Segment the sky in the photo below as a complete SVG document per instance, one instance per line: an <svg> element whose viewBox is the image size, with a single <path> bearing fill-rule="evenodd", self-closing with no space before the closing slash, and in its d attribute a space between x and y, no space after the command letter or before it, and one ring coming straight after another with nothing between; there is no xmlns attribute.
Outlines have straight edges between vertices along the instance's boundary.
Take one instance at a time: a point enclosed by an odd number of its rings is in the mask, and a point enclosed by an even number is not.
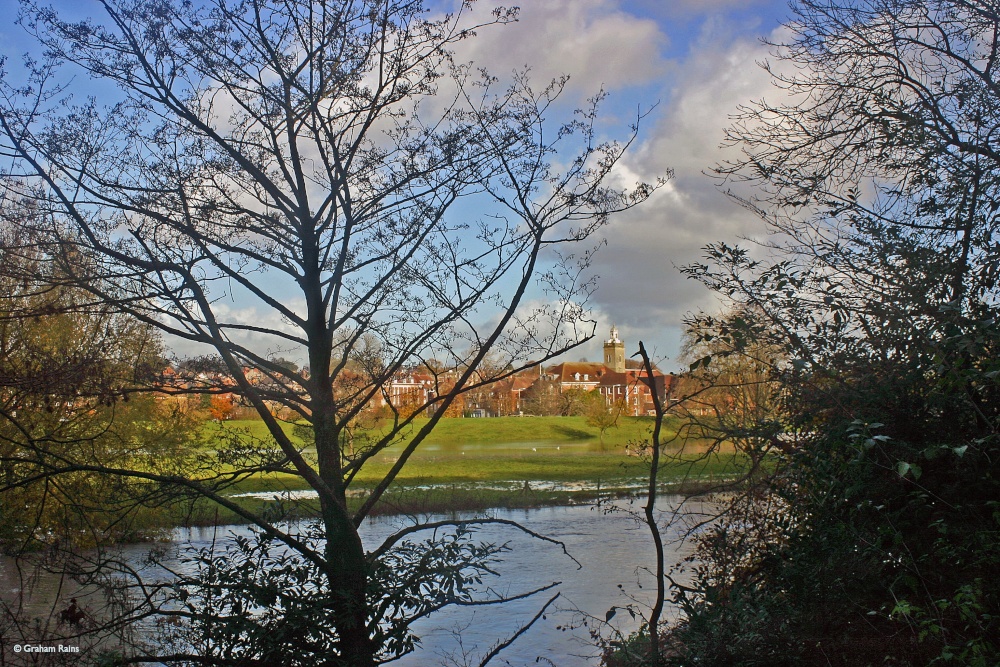
<svg viewBox="0 0 1000 667"><path fill-rule="evenodd" d="M769 57L769 49L760 38L777 36L791 12L783 0L538 0L523 4L518 25L479 35L472 45L472 56L498 70L530 64L534 75L543 78L563 73L571 75L569 95L580 102L601 87L610 93L611 114L606 126L626 125L637 108L656 107L641 127L639 140L620 166L625 174L649 182L671 169L674 177L642 207L613 218L605 230L607 245L597 254L594 266L600 286L591 301L598 324L594 341L568 354L571 358L601 359L601 345L615 323L630 355L641 339L667 370L682 367L677 360L685 315L720 307L709 290L680 274L679 267L699 260L707 243L759 237L764 229L758 219L728 198L706 172L734 150L721 148L725 129L738 106L773 94L769 76L756 64Z"/></svg>
<svg viewBox="0 0 1000 667"><path fill-rule="evenodd" d="M642 339L666 371L677 368L684 317L694 312L719 308L711 292L680 274L679 267L699 260L707 243L760 237L762 223L727 197L706 172L734 150L721 147L725 129L738 105L776 94L758 63L770 55L760 38L777 35L790 13L785 0L524 0L517 24L481 32L476 38L463 43L460 56L487 64L492 71L502 72L530 66L536 81L569 74L566 102L578 105L602 88L610 94L601 127L625 129L638 109L654 108L641 125L639 139L619 166L622 179L652 181L672 169L673 178L642 206L612 219L603 232L608 244L598 252L593 267L599 286L590 303L598 324L594 341L569 353L569 359L601 359L601 345L614 323L631 354ZM17 15L17 0L0 0L0 12L9 19L0 25L0 52L15 62L31 43L9 17ZM52 5L78 16L101 14L93 0L53 0ZM479 0L473 11L487 16L498 2Z"/></svg>

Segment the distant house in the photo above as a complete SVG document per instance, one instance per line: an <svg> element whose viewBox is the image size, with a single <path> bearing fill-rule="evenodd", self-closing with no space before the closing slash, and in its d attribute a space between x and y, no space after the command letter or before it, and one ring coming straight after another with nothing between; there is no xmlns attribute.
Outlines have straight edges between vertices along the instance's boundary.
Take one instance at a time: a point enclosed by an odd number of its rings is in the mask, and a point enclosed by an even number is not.
<svg viewBox="0 0 1000 667"><path fill-rule="evenodd" d="M530 397L536 409L555 403L545 399L574 390L585 391L599 391L609 405L622 404L624 415L653 415L655 411L651 386L655 389L663 406L667 407L669 394L675 378L671 375L666 375L654 368L651 383L646 371L626 359L624 342L620 339L617 327L612 327L610 338L604 342L604 362L564 362L547 367L536 376L533 385L521 392Z"/></svg>
<svg viewBox="0 0 1000 667"><path fill-rule="evenodd" d="M672 384L673 376L668 376L653 368L652 383L645 369L627 369L621 372L610 371L603 376L598 388L608 405L622 404L624 414L635 416L656 414L651 386L654 387L663 407L668 407L668 397Z"/></svg>
<svg viewBox="0 0 1000 667"><path fill-rule="evenodd" d="M414 372L404 372L393 377L388 386L388 398L394 405L411 404L425 404L434 394L434 377L430 374Z"/></svg>
<svg viewBox="0 0 1000 667"><path fill-rule="evenodd" d="M525 392L531 387L536 380L535 376L522 373L514 376L511 380L511 385L510 390L515 408L515 412L519 414L524 411Z"/></svg>
<svg viewBox="0 0 1000 667"><path fill-rule="evenodd" d="M575 399L567 393L599 392L609 406L622 405L623 414L636 416L654 414L653 390L657 393L664 407L668 407L670 394L678 379L653 368L651 382L645 370L626 358L624 342L620 339L617 327L612 327L604 346L603 362L563 362L545 367L534 365L491 382L477 374L470 383L474 386L450 403L445 416L470 416L489 417L523 414L568 414ZM338 400L349 404L369 397L365 410L391 409L406 415L425 410L431 415L442 405L434 399L451 391L458 379L457 371L441 369L438 365L421 364L404 367L379 386L375 394L371 395L371 379L364 373L345 368L338 376L333 389ZM236 391L235 382L222 370L193 368L178 371L168 366L162 373L161 385L165 394L184 394L185 390L212 388L223 392ZM278 380L255 368L244 368L243 372L250 384L267 387Z"/></svg>
<svg viewBox="0 0 1000 667"><path fill-rule="evenodd" d="M595 362L565 362L549 367L545 372L549 380L558 382L562 392L574 389L579 389L585 391L591 391L597 388L602 377L608 370L604 364Z"/></svg>

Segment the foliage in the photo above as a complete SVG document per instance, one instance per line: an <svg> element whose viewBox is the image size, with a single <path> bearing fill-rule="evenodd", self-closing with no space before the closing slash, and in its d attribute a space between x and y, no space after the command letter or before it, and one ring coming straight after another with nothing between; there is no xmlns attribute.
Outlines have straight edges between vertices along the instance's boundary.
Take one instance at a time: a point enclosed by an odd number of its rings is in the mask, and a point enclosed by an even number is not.
<svg viewBox="0 0 1000 667"><path fill-rule="evenodd" d="M1000 564L1000 515L997 511L1000 414L997 233L1000 168L992 138L1000 124L1000 91L995 70L1000 18L992 3L941 1L804 2L797 3L788 43L775 46L779 64L771 68L787 102L747 106L729 135L744 157L717 170L743 204L760 213L772 231L768 259L721 243L708 248L707 261L686 270L731 301L730 313L690 320L695 343L722 351L703 357L702 369L755 359L755 373L770 387L766 420L750 412L731 411L719 426L745 441L770 468L729 501L728 513L700 534L692 587L674 589L686 616L670 635L678 664L733 665L996 665L1000 587L987 575Z"/></svg>
<svg viewBox="0 0 1000 667"><path fill-rule="evenodd" d="M192 552L182 560L185 570L158 601L164 618L184 619L183 623L165 623L162 643L197 664L199 656L214 656L229 663L289 667L311 664L335 651L336 638L329 588L315 584L324 580L316 562L257 530L248 537L239 534L225 548L209 547ZM475 525L460 525L451 530L432 531L429 537L417 541L406 539L390 545L371 562L368 597L373 618L368 622L379 630L380 660L412 652L418 640L410 627L413 622L448 604L471 603L484 578L492 575L490 566L507 548L501 545L475 543ZM302 533L295 536L312 552L320 552L323 530L315 522L301 524Z"/></svg>
<svg viewBox="0 0 1000 667"><path fill-rule="evenodd" d="M150 473L170 474L185 456L195 426L189 417L147 393L162 361L159 339L151 327L91 302L87 293L63 282L64 275L45 261L44 250L23 241L12 217L26 212L17 202L5 202L3 225L5 243L0 256L0 406L0 545L13 552L32 551L57 544L70 549L138 538L160 529L165 524L156 509L164 500L162 487L150 481L97 475L96 468L134 467ZM84 262L70 254L65 261Z"/></svg>
<svg viewBox="0 0 1000 667"><path fill-rule="evenodd" d="M212 419L218 421L226 420L231 418L235 408L234 401L234 396L225 394L211 395L209 413Z"/></svg>
<svg viewBox="0 0 1000 667"><path fill-rule="evenodd" d="M191 446L196 428L194 420L173 402L151 392L164 364L159 337L151 327L94 301L68 277L71 270L90 261L84 255L35 243L22 224L38 213L21 199L0 196L0 492L0 546L6 575L19 577L17 588L0 598L0 635L8 643L79 646L81 654L46 656L52 664L79 664L82 657L96 657L97 664L109 664L118 649L130 650L137 644L137 629L126 624L106 623L106 618L128 617L134 609L125 596L113 594L78 605L76 599L66 600L78 586L98 587L111 577L95 567L117 543L159 538L176 523L186 497L159 481L191 466L197 457ZM40 615L35 590L47 590L44 581L60 581L60 595L43 601L47 612ZM131 470L131 475L107 474L116 470Z"/></svg>
<svg viewBox="0 0 1000 667"><path fill-rule="evenodd" d="M599 430L602 443L606 431L613 426L617 427L620 418L621 418L624 406L624 398L615 401L609 406L605 397L598 392L588 392L587 400L583 411L587 424Z"/></svg>

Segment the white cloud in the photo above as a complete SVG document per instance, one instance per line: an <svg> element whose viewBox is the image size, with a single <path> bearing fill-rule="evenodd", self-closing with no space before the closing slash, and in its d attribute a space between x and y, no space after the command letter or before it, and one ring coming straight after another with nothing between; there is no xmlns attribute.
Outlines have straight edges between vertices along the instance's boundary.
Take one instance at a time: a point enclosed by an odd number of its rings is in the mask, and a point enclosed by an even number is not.
<svg viewBox="0 0 1000 667"><path fill-rule="evenodd" d="M568 92L571 102L578 103L601 88L614 89L645 84L663 75L667 62L660 56L668 38L655 21L622 12L612 0L549 0L522 5L518 22L509 25L482 29L478 36L459 45L457 56L460 61L470 60L487 66L492 73L502 77L527 65L531 67L533 80L540 86L545 82L567 74L571 77ZM471 18L483 20L489 16L496 3L478 3Z"/></svg>
<svg viewBox="0 0 1000 667"><path fill-rule="evenodd" d="M642 208L614 218L607 229L608 245L597 254L594 266L601 287L592 300L598 323L598 338L568 356L600 358L600 344L612 322L618 324L630 347L641 339L663 359L676 356L686 313L718 307L714 295L679 272L677 268L700 259L705 244L760 234L762 223L719 191L712 179L704 174L727 155L719 148L737 105L774 93L769 76L755 64L769 53L745 18L756 6L776 4L771 0L713 0L711 6L689 3L667 11L645 0L636 3L610 0L553 0L526 5L516 25L481 30L477 37L462 44L457 57L487 64L492 72L502 75L530 63L534 82L570 73L569 103L577 104L600 87L617 92L611 101L619 119L605 118L602 126L625 125L628 105L646 105L660 100L657 116L651 118L634 150L621 165L616 176L625 187L639 180L651 182L671 168L676 176ZM684 34L690 23L677 34L665 34L674 25L665 17L678 11L689 19L699 15L697 36ZM487 17L494 4L478 3L475 10L478 18ZM680 58L668 61L663 54L676 45ZM654 20L626 12L640 12Z"/></svg>
<svg viewBox="0 0 1000 667"><path fill-rule="evenodd" d="M665 95L664 109L654 128L647 128L644 141L623 165L622 173L650 181L670 167L676 176L642 207L614 219L607 229L608 245L596 258L595 269L600 276L600 288L594 300L609 321L616 321L634 345L639 337L658 345L661 355L674 356L679 346L682 319L689 312L717 307L715 297L704 287L680 274L678 267L700 260L704 245L716 241L734 242L743 236L756 236L764 229L758 219L726 197L705 172L736 150L719 148L737 105L773 95L770 77L754 63L767 57L767 47L748 36L735 39L726 25L710 23L678 68L678 75Z"/></svg>
<svg viewBox="0 0 1000 667"><path fill-rule="evenodd" d="M268 356L282 356L301 364L308 363L303 351L282 337L230 327L249 326L266 329L290 335L302 336L302 332L285 319L276 311L260 304L245 294L234 300L216 300L213 304L213 313L217 321L225 326L227 335L231 341L256 353ZM203 355L216 355L215 349L203 344L193 343L167 334L163 340L172 353L180 358ZM284 299L284 305L297 314L305 313L305 301L301 298Z"/></svg>

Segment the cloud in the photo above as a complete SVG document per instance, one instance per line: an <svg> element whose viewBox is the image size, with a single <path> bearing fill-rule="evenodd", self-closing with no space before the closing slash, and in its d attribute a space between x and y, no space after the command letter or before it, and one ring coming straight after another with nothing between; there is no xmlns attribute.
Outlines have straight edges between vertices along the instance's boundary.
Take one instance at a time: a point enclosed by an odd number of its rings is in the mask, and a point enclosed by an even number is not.
<svg viewBox="0 0 1000 667"><path fill-rule="evenodd" d="M517 25L481 30L476 38L462 44L457 57L487 64L493 73L504 74L530 63L535 82L570 73L569 103L577 104L602 86L615 93L604 111L617 117L603 119L602 128L628 123L627 110L661 101L633 152L626 157L617 176L624 187L641 180L651 182L671 168L676 176L640 209L615 217L606 229L608 245L597 254L594 267L601 286L592 301L598 321L598 339L570 355L600 358L600 343L612 323L618 324L628 344L635 347L640 338L662 358L676 356L686 313L719 307L715 295L679 272L678 267L700 260L705 244L760 234L761 222L721 193L712 179L704 174L728 154L719 146L738 106L774 92L768 74L755 65L769 54L757 38L759 25L776 18L777 4L772 0L717 0L660 4L649 0L555 0L525 5ZM486 17L493 7L478 3L476 19Z"/></svg>
<svg viewBox="0 0 1000 667"><path fill-rule="evenodd" d="M217 299L213 304L213 313L217 321L226 326L227 337L235 343L263 356L283 356L300 364L309 364L304 352L286 339L276 336L229 327L250 326L301 337L303 333L285 319L276 311L260 304L243 291L235 299ZM204 344L194 343L168 334L164 336L164 342L173 355L181 358L203 355L216 355L215 349ZM300 297L282 298L285 306L301 316L306 310L304 299Z"/></svg>
<svg viewBox="0 0 1000 667"><path fill-rule="evenodd" d="M679 74L665 94L662 114L635 152L625 158L619 178L651 180L670 168L676 176L640 208L612 220L606 230L609 245L596 257L595 270L600 275L600 288L593 299L604 316L619 324L626 335L654 342L667 357L676 354L684 315L690 312L719 307L712 292L678 272L678 267L700 260L704 245L717 241L735 242L741 237L758 235L764 230L759 220L721 193L712 178L703 173L736 149L719 147L738 104L753 101L773 92L769 76L754 64L768 55L766 47L746 35L736 39L724 23L709 22L678 69Z"/></svg>
<svg viewBox="0 0 1000 667"><path fill-rule="evenodd" d="M710 291L683 276L676 268L698 260L706 243L760 234L761 222L720 193L712 179L703 173L727 155L719 146L738 104L775 94L767 74L753 64L767 56L767 48L756 40L753 29L733 18L759 3L716 0L704 11L697 35L665 34L672 24L648 17L665 15L652 0L624 3L611 0L552 0L525 6L517 24L480 30L478 37L459 43L456 58L488 65L492 72L503 76L530 63L537 84L563 74L572 74L566 102L575 106L602 86L616 92L619 113L634 103L661 102L632 153L627 156L617 175L623 185L639 180L652 181L671 168L675 178L641 208L613 219L606 229L608 244L596 257L594 269L600 278L600 288L591 300L598 323L596 340L568 354L570 358L601 358L601 344L613 322L618 325L631 355L640 339L662 359L676 356L685 313L717 307ZM488 19L494 3L478 2L470 19ZM673 61L665 55L673 47L679 47ZM645 18L621 10L645 11ZM245 312L242 317L252 321L258 317Z"/></svg>
<svg viewBox="0 0 1000 667"><path fill-rule="evenodd" d="M549 0L545 2L527 3L521 9L518 21L510 25L480 30L476 38L463 42L457 50L458 59L486 65L492 73L503 76L527 66L531 67L532 79L539 84L567 74L571 77L567 92L573 103L579 103L601 88L616 89L646 84L662 76L668 64L660 55L669 40L656 21L624 12L611 0ZM477 3L471 19L487 20L495 3Z"/></svg>

